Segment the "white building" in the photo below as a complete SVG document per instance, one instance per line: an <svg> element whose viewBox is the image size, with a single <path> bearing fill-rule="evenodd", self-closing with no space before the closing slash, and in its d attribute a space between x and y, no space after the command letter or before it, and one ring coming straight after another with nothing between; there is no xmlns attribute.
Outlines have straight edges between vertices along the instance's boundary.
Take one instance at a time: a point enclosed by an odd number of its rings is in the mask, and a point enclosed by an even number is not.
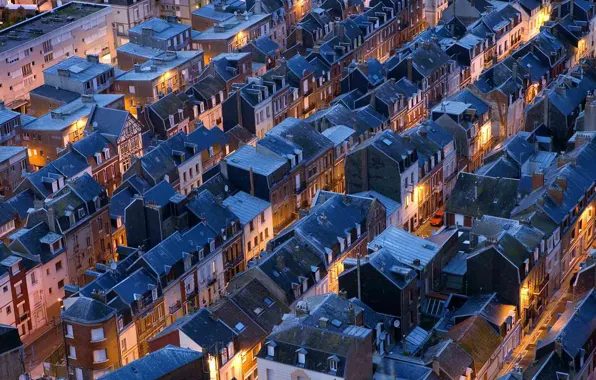
<svg viewBox="0 0 596 380"><path fill-rule="evenodd" d="M226 207L239 218L243 229L243 240L246 263L256 256L262 251L266 249L266 244L273 236L273 223L271 207L270 203L250 195L250 194L240 191L239 193L227 198L223 201L223 205Z"/></svg>

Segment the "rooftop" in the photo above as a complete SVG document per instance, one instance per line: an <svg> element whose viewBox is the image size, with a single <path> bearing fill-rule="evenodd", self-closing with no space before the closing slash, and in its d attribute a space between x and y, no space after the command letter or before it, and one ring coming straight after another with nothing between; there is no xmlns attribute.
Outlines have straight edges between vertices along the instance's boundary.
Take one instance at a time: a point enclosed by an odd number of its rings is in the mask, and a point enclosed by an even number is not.
<svg viewBox="0 0 596 380"><path fill-rule="evenodd" d="M149 80L154 80L158 78L168 71L177 67L203 54L203 50L195 50L191 51L186 51L166 52L165 54L152 58L138 67L118 77L117 80L124 81Z"/></svg>
<svg viewBox="0 0 596 380"><path fill-rule="evenodd" d="M125 96L121 94L97 94L93 96L93 100L84 98L77 99L70 103L64 105L40 117L27 125L23 126L23 130L40 131L60 131L70 126L74 123L83 118L88 117L95 106L104 107L114 103Z"/></svg>
<svg viewBox="0 0 596 380"><path fill-rule="evenodd" d="M256 218L270 206L270 203L250 195L250 194L241 191L227 198L223 201L223 205L226 207L239 218L242 225L245 225Z"/></svg>
<svg viewBox="0 0 596 380"><path fill-rule="evenodd" d="M216 26L210 28L201 33L196 37L192 39L197 42L216 40L227 40L237 35L241 31L245 30L271 16L268 14L250 14L243 18L238 17L235 19L228 20Z"/></svg>
<svg viewBox="0 0 596 380"><path fill-rule="evenodd" d="M252 169L255 173L266 176L271 174L277 170L285 164L286 164L286 160L257 152L255 148L249 145L245 145L233 153L225 159L228 165L248 170Z"/></svg>
<svg viewBox="0 0 596 380"><path fill-rule="evenodd" d="M373 241L369 243L369 249L376 251L382 249L386 249L402 263L418 269L425 266L430 263L439 250L439 246L425 239L419 237L397 227L391 226L377 236ZM415 265L414 260L419 260L421 264Z"/></svg>
<svg viewBox="0 0 596 380"><path fill-rule="evenodd" d="M95 13L104 10L111 10L108 5L77 2L70 2L66 4L26 20L0 31L0 54L4 53L21 46L29 41L40 38L46 34L56 31Z"/></svg>
<svg viewBox="0 0 596 380"><path fill-rule="evenodd" d="M170 23L165 20L157 18L152 18L134 27L129 29L129 33L143 34L145 30L150 30L152 34L150 35L154 38L166 40L172 38L186 30L190 30L192 28L188 25L177 23Z"/></svg>
<svg viewBox="0 0 596 380"><path fill-rule="evenodd" d="M113 66L96 62L93 62L92 58L85 58L74 56L60 62L49 68L44 70L44 75L66 76L71 80L79 82L86 82L94 78L103 73L113 70Z"/></svg>
<svg viewBox="0 0 596 380"><path fill-rule="evenodd" d="M7 160L24 151L25 151L26 147L18 146L0 146L0 163L1 163Z"/></svg>

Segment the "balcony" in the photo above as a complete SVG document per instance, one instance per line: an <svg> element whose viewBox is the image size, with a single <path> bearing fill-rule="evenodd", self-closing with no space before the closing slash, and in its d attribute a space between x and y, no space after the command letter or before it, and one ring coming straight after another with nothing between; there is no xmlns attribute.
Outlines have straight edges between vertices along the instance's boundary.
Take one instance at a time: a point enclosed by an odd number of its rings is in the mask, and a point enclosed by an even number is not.
<svg viewBox="0 0 596 380"><path fill-rule="evenodd" d="M224 264L224 268L226 269L230 269L234 268L242 262L244 261L244 257L241 255L240 255L237 257L232 261L228 261Z"/></svg>
<svg viewBox="0 0 596 380"><path fill-rule="evenodd" d="M169 314L174 314L181 308L182 304L180 300L177 301L172 305L169 306Z"/></svg>

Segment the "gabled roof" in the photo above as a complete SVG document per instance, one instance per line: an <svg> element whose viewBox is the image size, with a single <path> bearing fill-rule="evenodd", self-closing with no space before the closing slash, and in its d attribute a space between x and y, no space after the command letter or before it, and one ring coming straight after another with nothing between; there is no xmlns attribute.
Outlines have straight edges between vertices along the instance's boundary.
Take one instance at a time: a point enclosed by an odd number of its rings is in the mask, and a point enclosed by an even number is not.
<svg viewBox="0 0 596 380"><path fill-rule="evenodd" d="M61 314L61 318L65 321L70 321L83 324L96 324L107 320L115 315L115 310L99 301L85 296L79 296L77 300L64 311Z"/></svg>
<svg viewBox="0 0 596 380"><path fill-rule="evenodd" d="M235 214L239 218L240 222L243 226L247 224L256 218L268 208L272 205L269 202L262 200L242 191L241 191L223 200L223 205Z"/></svg>
<svg viewBox="0 0 596 380"><path fill-rule="evenodd" d="M440 370L451 380L457 380L466 375L467 368L473 368L474 359L460 346L451 339L446 339L436 345L429 348L427 350L423 355L423 360L430 365L435 358L438 361Z"/></svg>
<svg viewBox="0 0 596 380"><path fill-rule="evenodd" d="M438 245L426 239L421 238L402 229L394 226L390 226L367 245L371 251L386 250L404 265L419 270L425 267L432 261L441 248ZM419 259L419 264L413 263Z"/></svg>
<svg viewBox="0 0 596 380"><path fill-rule="evenodd" d="M502 339L500 335L489 325L487 321L480 316L475 315L456 325L446 335L463 348L474 360L474 369L476 373L480 373L480 371L485 364L500 347Z"/></svg>

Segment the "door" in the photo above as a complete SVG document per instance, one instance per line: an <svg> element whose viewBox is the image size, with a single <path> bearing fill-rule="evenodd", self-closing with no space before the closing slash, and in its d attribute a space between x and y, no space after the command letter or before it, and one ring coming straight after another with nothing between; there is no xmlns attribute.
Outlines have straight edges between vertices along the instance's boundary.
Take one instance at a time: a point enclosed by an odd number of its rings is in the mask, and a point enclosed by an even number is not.
<svg viewBox="0 0 596 380"><path fill-rule="evenodd" d="M75 368L75 370L76 380L83 380L83 372L81 368Z"/></svg>

